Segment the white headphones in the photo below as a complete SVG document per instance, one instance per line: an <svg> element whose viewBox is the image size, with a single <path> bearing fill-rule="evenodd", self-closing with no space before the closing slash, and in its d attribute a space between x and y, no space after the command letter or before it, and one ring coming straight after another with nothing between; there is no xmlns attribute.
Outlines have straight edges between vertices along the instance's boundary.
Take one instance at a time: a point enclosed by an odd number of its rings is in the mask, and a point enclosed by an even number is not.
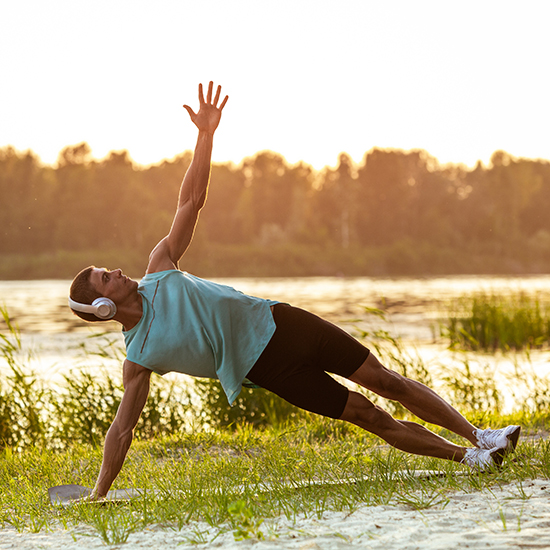
<svg viewBox="0 0 550 550"><path fill-rule="evenodd" d="M69 307L74 310L85 313L90 313L103 320L107 320L113 318L117 311L115 303L108 298L102 297L95 299L91 305L76 302L69 297Z"/></svg>

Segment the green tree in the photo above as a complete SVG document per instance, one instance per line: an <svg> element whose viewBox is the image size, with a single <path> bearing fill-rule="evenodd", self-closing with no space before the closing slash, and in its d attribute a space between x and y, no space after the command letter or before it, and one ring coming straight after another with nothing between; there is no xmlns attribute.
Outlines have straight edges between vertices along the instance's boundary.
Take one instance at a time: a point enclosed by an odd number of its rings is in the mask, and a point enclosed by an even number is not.
<svg viewBox="0 0 550 550"><path fill-rule="evenodd" d="M405 236L414 236L417 220L422 215L419 188L426 171L426 158L423 151L404 152L397 150L382 150L376 148L367 153L358 171L359 194L358 201L362 209L362 213L358 226L362 244L386 245L397 241Z"/></svg>
<svg viewBox="0 0 550 550"><path fill-rule="evenodd" d="M341 153L338 158L338 165L334 168L326 167L321 173L319 179L319 186L315 200L315 213L319 224L324 228L326 233L333 242L344 248L348 248L351 242L357 240L356 235L358 227L358 219L362 214L358 191L358 185L355 166L352 159L345 153Z"/></svg>
<svg viewBox="0 0 550 550"><path fill-rule="evenodd" d="M242 164L242 168L245 179L245 188L239 210L241 215L246 218L244 225L251 234L247 237L256 242L267 244L285 239L287 229L291 216L294 193L292 182L288 176L289 166L281 155L268 151L263 151L253 157L245 159Z"/></svg>
<svg viewBox="0 0 550 550"><path fill-rule="evenodd" d="M54 240L57 248L67 250L76 250L89 247L92 239L98 238L101 233L101 226L107 218L108 202L101 194L101 190L96 187L96 164L91 157L91 150L88 144L81 143L76 145L65 147L59 154L55 173L57 189L56 193L55 210L51 213L55 228ZM102 244L99 237L98 245Z"/></svg>
<svg viewBox="0 0 550 550"><path fill-rule="evenodd" d="M52 170L41 165L38 159L32 152L18 153L11 147L0 149L0 219L2 220L0 232L0 252L18 252L22 251L33 253L53 248L51 234L52 208L56 201L54 180L52 176Z"/></svg>

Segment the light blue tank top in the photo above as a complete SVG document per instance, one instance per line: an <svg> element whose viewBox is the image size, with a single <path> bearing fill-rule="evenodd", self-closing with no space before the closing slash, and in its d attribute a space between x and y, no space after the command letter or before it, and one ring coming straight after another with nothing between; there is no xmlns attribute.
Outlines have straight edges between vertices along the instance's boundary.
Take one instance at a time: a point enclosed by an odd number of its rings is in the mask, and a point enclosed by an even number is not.
<svg viewBox="0 0 550 550"><path fill-rule="evenodd" d="M275 302L246 295L228 286L207 281L178 270L170 270L146 275L139 284L138 291L142 297L143 315L137 325L128 331L123 331L128 359L161 375L171 372L177 372L199 377L218 378L230 403L234 402L240 391L244 379L269 342L276 328L270 308Z"/></svg>

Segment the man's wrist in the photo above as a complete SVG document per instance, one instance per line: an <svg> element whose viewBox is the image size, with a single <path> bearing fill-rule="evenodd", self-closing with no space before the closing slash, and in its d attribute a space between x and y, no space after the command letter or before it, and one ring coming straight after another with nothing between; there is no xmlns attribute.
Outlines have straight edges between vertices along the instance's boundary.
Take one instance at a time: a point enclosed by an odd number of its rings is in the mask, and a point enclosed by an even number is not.
<svg viewBox="0 0 550 550"><path fill-rule="evenodd" d="M199 137L213 137L215 130L210 131L208 130L199 129Z"/></svg>

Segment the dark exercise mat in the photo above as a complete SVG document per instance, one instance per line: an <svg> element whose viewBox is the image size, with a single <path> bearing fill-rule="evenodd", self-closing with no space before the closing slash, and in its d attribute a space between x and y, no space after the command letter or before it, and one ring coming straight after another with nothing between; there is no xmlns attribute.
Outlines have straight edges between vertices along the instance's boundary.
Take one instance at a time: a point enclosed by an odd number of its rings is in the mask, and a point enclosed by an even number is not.
<svg viewBox="0 0 550 550"><path fill-rule="evenodd" d="M69 484L65 485L61 485L49 488L48 491L49 497L52 504L66 506L72 504L78 499L85 497L91 494L92 490L90 488L75 484ZM143 490L129 488L127 489L118 489L109 491L104 499L96 502L115 501L125 501L143 495Z"/></svg>

